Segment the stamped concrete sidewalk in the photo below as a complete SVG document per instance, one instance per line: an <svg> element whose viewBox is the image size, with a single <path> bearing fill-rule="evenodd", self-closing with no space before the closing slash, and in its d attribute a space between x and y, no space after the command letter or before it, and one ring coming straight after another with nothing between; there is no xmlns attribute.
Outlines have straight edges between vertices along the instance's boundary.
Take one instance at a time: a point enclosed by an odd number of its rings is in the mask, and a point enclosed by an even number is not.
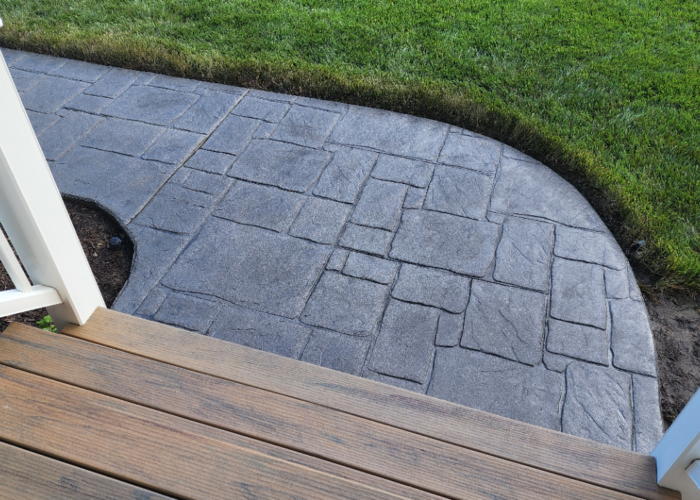
<svg viewBox="0 0 700 500"><path fill-rule="evenodd" d="M117 310L427 394L449 401L648 454L662 434L653 342L644 303L625 256L585 198L550 169L501 143L442 123L379 110L118 69L3 49L4 55L62 194L96 202L119 219L137 246L131 277L113 307Z"/></svg>

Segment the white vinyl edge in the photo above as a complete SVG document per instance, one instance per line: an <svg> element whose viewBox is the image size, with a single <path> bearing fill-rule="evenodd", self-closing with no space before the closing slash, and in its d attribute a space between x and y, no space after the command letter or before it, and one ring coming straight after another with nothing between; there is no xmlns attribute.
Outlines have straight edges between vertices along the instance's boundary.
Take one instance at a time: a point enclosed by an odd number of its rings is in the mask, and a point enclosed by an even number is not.
<svg viewBox="0 0 700 500"><path fill-rule="evenodd" d="M32 283L52 288L63 299L53 303L49 312L59 330L68 323L83 325L97 308L105 305L98 287L49 167L46 161L3 56L0 53L0 222ZM22 269L10 262L9 270L14 272L13 281L18 289L26 288L17 271ZM5 248L4 257L9 255Z"/></svg>
<svg viewBox="0 0 700 500"><path fill-rule="evenodd" d="M55 289L41 285L37 285L32 287L30 292L22 292L18 290L10 290L0 292L0 317L8 316L22 312L56 305L62 303L61 297Z"/></svg>
<svg viewBox="0 0 700 500"><path fill-rule="evenodd" d="M664 487L681 492L683 500L700 500L700 389L691 399L663 437L651 454L656 458L658 484Z"/></svg>

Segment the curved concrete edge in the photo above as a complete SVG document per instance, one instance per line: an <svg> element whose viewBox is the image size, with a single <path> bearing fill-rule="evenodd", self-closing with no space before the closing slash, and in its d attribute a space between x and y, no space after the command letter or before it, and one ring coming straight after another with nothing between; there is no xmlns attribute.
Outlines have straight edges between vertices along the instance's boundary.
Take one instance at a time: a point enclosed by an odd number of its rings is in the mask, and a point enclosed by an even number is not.
<svg viewBox="0 0 700 500"><path fill-rule="evenodd" d="M179 79L2 49L62 194L96 202L122 223L136 247L131 277L112 308L293 357L647 454L662 435L653 341L643 300L626 258L607 228L578 191L544 165L501 143L446 124L385 111ZM314 268L309 284L297 297L243 297L229 286L237 277L215 266L217 257L235 258L256 245L286 255L290 248L313 253L314 266L300 268L299 280ZM273 194L278 207L263 214L246 201ZM353 302L353 317L335 313L334 298ZM267 168L287 162L292 157L297 170ZM234 253L223 241L246 241ZM240 332L227 329L232 322L242 324ZM365 304L361 297L377 296Z"/></svg>

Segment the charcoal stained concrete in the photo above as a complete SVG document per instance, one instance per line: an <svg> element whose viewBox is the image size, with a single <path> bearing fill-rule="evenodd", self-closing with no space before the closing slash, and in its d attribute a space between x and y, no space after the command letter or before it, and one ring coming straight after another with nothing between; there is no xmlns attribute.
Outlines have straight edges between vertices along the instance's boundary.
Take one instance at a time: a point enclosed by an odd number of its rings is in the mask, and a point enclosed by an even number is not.
<svg viewBox="0 0 700 500"><path fill-rule="evenodd" d="M645 453L653 448L662 433L653 343L645 307L628 262L601 219L577 191L545 165L497 141L442 123L375 109L169 77L1 49L62 194L95 202L116 217L137 245L131 275L113 308L128 313L561 431Z"/></svg>

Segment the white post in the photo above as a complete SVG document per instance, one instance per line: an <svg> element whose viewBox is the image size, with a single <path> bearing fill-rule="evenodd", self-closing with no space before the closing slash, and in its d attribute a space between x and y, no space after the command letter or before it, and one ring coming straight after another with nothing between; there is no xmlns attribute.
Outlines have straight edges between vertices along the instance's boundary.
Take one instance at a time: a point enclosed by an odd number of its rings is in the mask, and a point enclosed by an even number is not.
<svg viewBox="0 0 700 500"><path fill-rule="evenodd" d="M83 325L97 308L105 305L50 170L13 82L4 58L0 55L0 220L21 261L34 285L53 288L59 293L62 303L48 308L53 320L59 330L68 323Z"/></svg>
<svg viewBox="0 0 700 500"><path fill-rule="evenodd" d="M656 458L657 468L657 483L664 487L681 492L683 500L700 500L700 390L698 390L685 407L653 451L651 455Z"/></svg>

